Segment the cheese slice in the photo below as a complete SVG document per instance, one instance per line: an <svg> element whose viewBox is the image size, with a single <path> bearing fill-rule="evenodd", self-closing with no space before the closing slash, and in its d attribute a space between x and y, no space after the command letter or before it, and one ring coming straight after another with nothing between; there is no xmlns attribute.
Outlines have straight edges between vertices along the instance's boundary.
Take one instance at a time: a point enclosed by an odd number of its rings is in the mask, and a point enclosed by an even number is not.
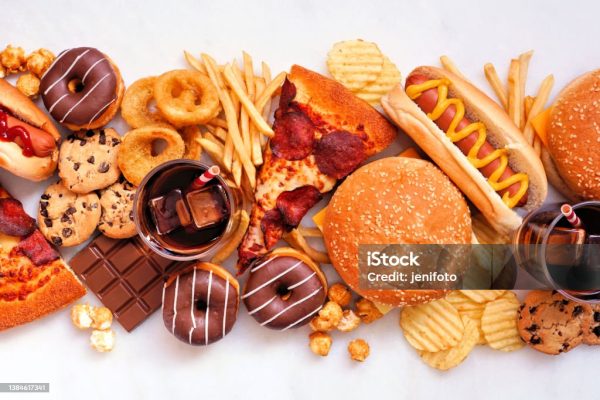
<svg viewBox="0 0 600 400"><path fill-rule="evenodd" d="M551 112L553 107L550 107L545 110L537 115L537 116L530 121L536 133L544 145L547 146L547 129L549 122Z"/></svg>
<svg viewBox="0 0 600 400"><path fill-rule="evenodd" d="M423 159L414 147L409 147L405 149L397 156L400 157L412 158L419 159Z"/></svg>
<svg viewBox="0 0 600 400"><path fill-rule="evenodd" d="M323 231L323 226L327 207L325 207L322 209L313 216L312 219L315 224L319 230Z"/></svg>

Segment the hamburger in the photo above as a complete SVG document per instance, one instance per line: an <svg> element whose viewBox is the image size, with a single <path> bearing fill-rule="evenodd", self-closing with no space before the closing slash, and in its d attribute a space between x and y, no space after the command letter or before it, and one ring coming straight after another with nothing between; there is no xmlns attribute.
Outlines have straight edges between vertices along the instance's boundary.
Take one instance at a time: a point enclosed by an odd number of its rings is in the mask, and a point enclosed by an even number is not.
<svg viewBox="0 0 600 400"><path fill-rule="evenodd" d="M359 267L358 256L360 244L470 244L472 239L471 217L467 204L461 193L445 174L431 163L423 160L403 157L392 157L375 161L362 167L349 176L340 186L334 194L326 212L323 225L324 240L333 265L344 281L355 291L369 300L391 306L412 305L428 302L445 296L446 290L390 290L361 288L359 284Z"/></svg>
<svg viewBox="0 0 600 400"><path fill-rule="evenodd" d="M547 147L548 153L542 157L550 182L566 196L573 200L600 200L600 70L595 70L587 73L575 79L561 91L551 111L547 128Z"/></svg>

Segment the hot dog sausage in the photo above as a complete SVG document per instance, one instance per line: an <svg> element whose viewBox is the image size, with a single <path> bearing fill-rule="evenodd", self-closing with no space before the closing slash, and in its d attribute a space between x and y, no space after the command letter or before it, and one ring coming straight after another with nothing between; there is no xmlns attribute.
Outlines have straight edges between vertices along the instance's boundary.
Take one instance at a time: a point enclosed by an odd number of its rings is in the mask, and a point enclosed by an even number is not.
<svg viewBox="0 0 600 400"><path fill-rule="evenodd" d="M15 126L20 126L27 130L30 136L32 148L34 155L38 157L46 157L52 154L56 147L56 143L53 137L49 133L24 122L6 113L6 119L8 128ZM20 146L23 147L22 141L18 137L13 141Z"/></svg>
<svg viewBox="0 0 600 400"><path fill-rule="evenodd" d="M433 111L438 101L438 90L435 88L424 91L419 97L414 99L415 103L425 112L428 113ZM438 119L434 121L439 128L445 132L447 131L456 113L456 106L450 105ZM467 155L469 151L475 144L479 135L477 131L454 143L460 149L463 154ZM487 165L478 169L487 179L500 165L500 160L496 159ZM406 88L412 85L424 83L429 80L426 76L414 74L408 77L406 81ZM490 143L486 141L479 150L477 157L481 159L496 150ZM505 189L498 191L500 196L507 192L512 196L516 194L520 188L521 183L517 182ZM459 131L472 123L466 117L461 120L455 130ZM515 174L509 165L499 179L501 181ZM527 192L517 204L521 206L527 203Z"/></svg>

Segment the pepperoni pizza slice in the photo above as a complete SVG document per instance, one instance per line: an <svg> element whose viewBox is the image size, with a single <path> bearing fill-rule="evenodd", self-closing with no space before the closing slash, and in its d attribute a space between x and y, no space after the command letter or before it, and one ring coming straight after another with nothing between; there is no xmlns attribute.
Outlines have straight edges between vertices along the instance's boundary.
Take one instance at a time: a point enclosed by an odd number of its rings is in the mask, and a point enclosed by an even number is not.
<svg viewBox="0 0 600 400"><path fill-rule="evenodd" d="M396 130L382 115L339 83L295 64L283 86L278 109L275 113L274 136L265 150L264 163L259 173L249 228L238 250L238 268L241 273L256 259L273 247L286 231L297 227L308 210L318 202L323 194L333 189L338 180L342 179L352 172L368 157L386 148L395 138Z"/></svg>
<svg viewBox="0 0 600 400"><path fill-rule="evenodd" d="M38 229L33 218L26 214L20 202L12 197L0 186L0 331L35 320L61 308L81 297L86 293L85 289L62 259L57 251L44 237Z"/></svg>

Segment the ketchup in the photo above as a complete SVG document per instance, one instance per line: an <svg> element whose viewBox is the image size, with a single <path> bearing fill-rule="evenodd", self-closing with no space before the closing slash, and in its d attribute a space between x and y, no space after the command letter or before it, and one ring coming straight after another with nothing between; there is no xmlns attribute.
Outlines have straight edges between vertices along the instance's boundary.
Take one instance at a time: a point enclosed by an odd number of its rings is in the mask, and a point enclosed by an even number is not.
<svg viewBox="0 0 600 400"><path fill-rule="evenodd" d="M6 110L0 107L0 140L8 142L15 142L16 138L20 139L20 143L22 150L22 154L27 157L31 157L34 155L34 151L32 143L30 134L25 127L19 126L8 127L8 115Z"/></svg>

